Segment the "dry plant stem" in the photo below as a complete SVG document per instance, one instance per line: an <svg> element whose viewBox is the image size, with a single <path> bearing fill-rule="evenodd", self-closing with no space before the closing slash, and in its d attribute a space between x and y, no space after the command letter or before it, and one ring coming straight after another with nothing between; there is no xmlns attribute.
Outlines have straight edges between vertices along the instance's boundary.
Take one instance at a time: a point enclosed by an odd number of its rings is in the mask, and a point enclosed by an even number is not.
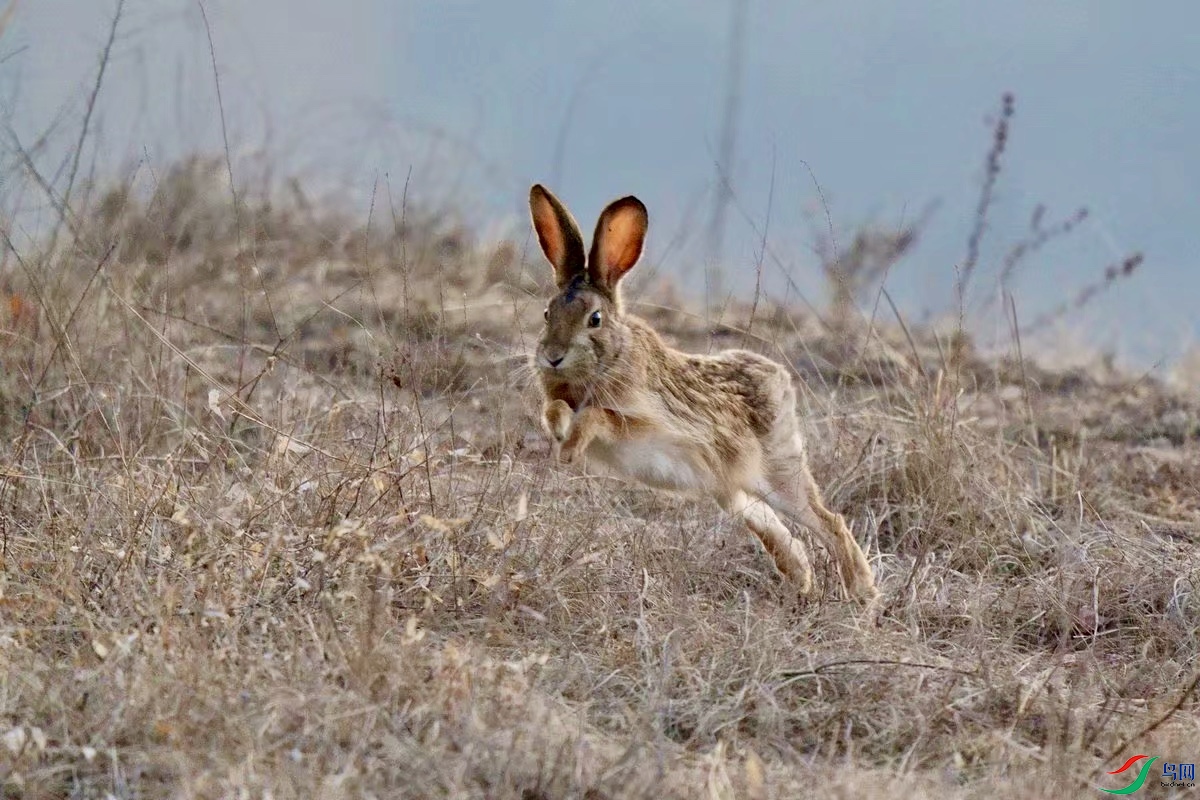
<svg viewBox="0 0 1200 800"><path fill-rule="evenodd" d="M100 60L95 80L89 95L78 139L72 151L72 159L61 203L63 209L71 209L71 196L79 168L81 158L88 136L92 117L111 55L112 48L123 12L125 0L117 0L116 7L112 17L106 41ZM65 213L60 218L51 235L49 249L52 253L56 247L61 225L68 220Z"/></svg>
<svg viewBox="0 0 1200 800"><path fill-rule="evenodd" d="M755 287L751 306L742 339L748 338L755 319L762 291L762 279L763 263L767 249L767 239L774 201L775 179L775 156L773 150L772 157L772 168L767 203L759 249L755 263Z"/></svg>
<svg viewBox="0 0 1200 800"><path fill-rule="evenodd" d="M37 167L33 160L33 155L28 148L23 145L10 123L5 122L5 130L12 148L17 152L26 171L33 179L38 188L53 207L62 224L67 225L72 235L77 238L78 232L73 210L66 206L53 187Z"/></svg>
<svg viewBox="0 0 1200 800"><path fill-rule="evenodd" d="M984 234L987 228L987 221L993 198L995 185L1001 170L1001 159L1008 143L1010 121L1014 112L1014 96L1010 93L1005 93L1002 98L1001 109L994 126L992 146L986 158L984 178L976 208L974 224L968 238L966 258L961 267L957 284L957 298L960 309L965 306L967 292L980 256L980 248Z"/></svg>
<svg viewBox="0 0 1200 800"><path fill-rule="evenodd" d="M242 313L240 332L243 344L248 344L248 336L250 307L248 294L250 290L247 278L247 271L258 272L245 264L242 243L242 205L239 201L237 186L234 176L220 76L211 27L203 0L196 0L204 26L208 45L222 133L223 149L237 237L237 267L242 289L241 307ZM239 354L238 392L247 385L256 386L258 381L245 379L246 352L244 348ZM278 327L270 296L260 277L259 284L277 336ZM234 432L238 420L235 416L230 422L230 435Z"/></svg>
<svg viewBox="0 0 1200 800"><path fill-rule="evenodd" d="M1182 710L1184 705L1193 697L1200 686L1200 671L1197 671L1180 691L1176 699L1166 710L1135 732L1127 736L1111 749L1104 760L1108 762L1124 752L1131 745L1156 731L1169 721Z"/></svg>
<svg viewBox="0 0 1200 800"><path fill-rule="evenodd" d="M722 109L722 118L717 157L714 164L716 183L712 213L707 233L706 254L709 264L705 271L706 305L710 313L715 306L713 295L719 291L721 285L723 249L727 211L732 198L732 171L735 165L739 116L742 92L742 75L744 70L748 7L748 0L732 0L728 39L729 48L726 75L725 96Z"/></svg>
<svg viewBox="0 0 1200 800"><path fill-rule="evenodd" d="M1026 413L1027 428L1030 435L1030 444L1036 443L1037 436L1032 403L1032 395L1027 377L1024 353L1022 344L1015 299L1009 294L1007 298L1013 339L1017 352L1018 363L1021 376L1021 385Z"/></svg>
<svg viewBox="0 0 1200 800"><path fill-rule="evenodd" d="M1120 280L1130 278L1144 262L1142 253L1134 253L1127 257L1121 263L1108 266L1099 280L1084 287L1070 300L1062 303L1034 319L1026 328L1027 334L1043 330L1063 318L1071 312L1081 309L1097 296L1116 285Z"/></svg>
<svg viewBox="0 0 1200 800"><path fill-rule="evenodd" d="M1042 228L1040 222L1041 214L1035 211L1033 229L1033 235L1018 242L1010 248L1003 261L998 279L998 294L984 298L984 310L1000 296L1009 291L1018 268L1027 258L1036 253L1049 243L1055 240L1069 235L1088 218L1087 208L1080 208L1071 216L1047 228ZM1038 210L1044 210L1044 206L1038 206Z"/></svg>
<svg viewBox="0 0 1200 800"><path fill-rule="evenodd" d="M842 667L853 666L878 666L936 670L970 677L979 674L974 671L970 671L939 664L909 662L897 660L860 658L862 659L848 659L824 663L810 669L795 671L786 670L779 673L779 677L783 678L788 682L819 676Z"/></svg>

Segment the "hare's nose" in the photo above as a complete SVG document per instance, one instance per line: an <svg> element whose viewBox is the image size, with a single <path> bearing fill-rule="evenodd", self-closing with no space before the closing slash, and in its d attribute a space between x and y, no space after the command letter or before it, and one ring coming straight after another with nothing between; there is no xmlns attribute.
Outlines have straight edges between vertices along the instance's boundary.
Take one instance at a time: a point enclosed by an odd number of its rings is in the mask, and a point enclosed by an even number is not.
<svg viewBox="0 0 1200 800"><path fill-rule="evenodd" d="M547 357L546 360L549 365L553 368L557 368L561 364L565 357L551 358Z"/></svg>

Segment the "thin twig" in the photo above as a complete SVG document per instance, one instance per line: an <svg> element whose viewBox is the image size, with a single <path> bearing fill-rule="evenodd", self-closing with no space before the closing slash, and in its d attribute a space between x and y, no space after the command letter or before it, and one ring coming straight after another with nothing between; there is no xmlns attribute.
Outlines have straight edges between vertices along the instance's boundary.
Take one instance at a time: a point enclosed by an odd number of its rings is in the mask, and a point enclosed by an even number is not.
<svg viewBox="0 0 1200 800"><path fill-rule="evenodd" d="M111 55L112 48L122 14L125 0L117 0L116 9L112 19L106 43L101 57L98 71L87 104L83 121L73 154L66 187L63 194L62 205L64 209L70 209L70 199L79 168L81 157L98 97ZM60 216L60 221L56 225L51 235L49 252L53 252L60 230L61 225L65 218Z"/></svg>
<svg viewBox="0 0 1200 800"><path fill-rule="evenodd" d="M41 172L33 161L33 151L23 145L10 123L6 122L6 133L10 141L10 145L20 158L21 163L50 203L59 217L59 224L66 224L71 231L72 235L77 235L78 227L71 209L64 205L62 198L58 197L52 185Z"/></svg>
<svg viewBox="0 0 1200 800"><path fill-rule="evenodd" d="M204 0L197 0L205 29L210 55L222 134L225 159L233 208L238 257L241 255L242 241L241 207L233 172L227 124L219 73L211 27L207 14ZM241 288L241 338L246 341L248 335L250 311L244 271L239 257L237 266ZM245 350L238 357L238 385L244 385L245 357Z"/></svg>
<svg viewBox="0 0 1200 800"><path fill-rule="evenodd" d="M824 215L830 238L830 245L835 258L833 268L836 280L843 283L845 279L840 267L840 249L838 245L836 234L832 219L830 208L822 187L809 163L802 159L798 162L807 172L817 193Z"/></svg>
<svg viewBox="0 0 1200 800"><path fill-rule="evenodd" d="M782 671L776 674L785 679L784 685L804 678L818 676L836 668L847 666L877 666L902 667L933 670L968 676L975 676L977 672L943 665L887 659L847 659L822 664L807 670L791 671Z"/></svg>
<svg viewBox="0 0 1200 800"><path fill-rule="evenodd" d="M761 236L759 252L756 257L755 268L755 288L751 307L746 326L746 334L749 335L753 325L762 290L762 280L763 264L767 247L767 237L772 214L776 172L776 162L774 148L772 154L772 168L768 192L768 200L765 219Z"/></svg>
<svg viewBox="0 0 1200 800"><path fill-rule="evenodd" d="M880 290L890 306L913 353L914 365L919 372L922 378L928 384L928 377L914 340L908 327L889 293L884 289Z"/></svg>
<svg viewBox="0 0 1200 800"><path fill-rule="evenodd" d="M203 0L196 0L201 13L210 53L210 59L213 73L223 140L224 154L230 185L235 217L235 224L238 230L240 243L240 206L232 167L230 146L220 78L211 28Z"/></svg>
<svg viewBox="0 0 1200 800"><path fill-rule="evenodd" d="M1016 349L1022 384L1022 392L1025 403L1026 421L1031 439L1030 446L1037 446L1037 435L1028 377L1025 363L1015 300L1011 293L1006 293L1010 315L1012 335Z"/></svg>
<svg viewBox="0 0 1200 800"><path fill-rule="evenodd" d="M713 297L719 283L727 211L732 195L732 173L736 151L739 110L741 102L741 86L744 61L748 0L732 0L729 34L729 50L726 77L726 93L723 106L721 127L716 164L717 185L706 245L706 306L711 314L713 307Z"/></svg>
<svg viewBox="0 0 1200 800"><path fill-rule="evenodd" d="M1198 670L1168 709L1136 732L1122 739L1117 746L1111 749L1104 759L1105 764L1123 751L1132 743L1152 733L1178 713L1200 685L1200 670ZM1102 765L1095 770L1095 774L1104 769Z"/></svg>
<svg viewBox="0 0 1200 800"><path fill-rule="evenodd" d="M987 219L993 201L995 185L1001 171L1001 160L1007 145L1009 134L1009 124L1014 112L1014 95L1006 91L1002 98L1001 111L994 128L993 142L986 159L984 180L977 203L973 227L968 239L966 259L962 265L957 284L958 301L960 308L965 304L965 297L973 274L979 259L981 242L987 227Z"/></svg>

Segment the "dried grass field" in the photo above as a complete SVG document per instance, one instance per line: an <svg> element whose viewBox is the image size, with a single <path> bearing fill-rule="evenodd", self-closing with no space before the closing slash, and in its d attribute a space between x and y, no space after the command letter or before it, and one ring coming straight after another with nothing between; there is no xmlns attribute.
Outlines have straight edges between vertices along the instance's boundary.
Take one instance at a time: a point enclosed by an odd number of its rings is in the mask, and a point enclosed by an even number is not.
<svg viewBox="0 0 1200 800"><path fill-rule="evenodd" d="M794 367L816 475L867 551L884 595L876 620L840 598L818 550L819 601L798 602L751 537L715 508L555 464L537 424L538 400L526 357L538 335L550 270L529 242L480 242L442 217L382 193L367 219L342 214L286 186L231 196L223 160L192 159L133 188L96 187L67 215L57 242L32 249L9 241L0 272L0 773L6 797L618 798L1081 798L1129 782L1106 774L1137 752L1193 763L1200 757L1200 597L1200 401L1158 374L1128 374L1103 364L1054 372L1021 355L981 356L965 335L769 303L730 304L717 325L672 296L668 282L644 282L634 309L685 350L750 346ZM1191 796L1150 783L1143 796Z"/></svg>

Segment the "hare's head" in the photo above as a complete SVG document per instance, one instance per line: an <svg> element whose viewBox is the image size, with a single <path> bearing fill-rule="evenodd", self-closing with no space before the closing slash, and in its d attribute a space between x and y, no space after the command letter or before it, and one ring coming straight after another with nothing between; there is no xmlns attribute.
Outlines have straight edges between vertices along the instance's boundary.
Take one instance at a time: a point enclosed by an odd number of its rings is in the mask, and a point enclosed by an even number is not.
<svg viewBox="0 0 1200 800"><path fill-rule="evenodd" d="M560 375L564 380L581 380L602 371L620 356L630 334L623 317L619 285L622 278L637 262L641 255L648 224L647 208L636 197L628 196L610 203L600 215L589 253L585 256L583 241L577 224L567 209L547 190L539 184L530 189L530 206L533 225L544 253L553 267L558 294L550 300L545 312L546 326L539 342L535 365L544 374Z"/></svg>

